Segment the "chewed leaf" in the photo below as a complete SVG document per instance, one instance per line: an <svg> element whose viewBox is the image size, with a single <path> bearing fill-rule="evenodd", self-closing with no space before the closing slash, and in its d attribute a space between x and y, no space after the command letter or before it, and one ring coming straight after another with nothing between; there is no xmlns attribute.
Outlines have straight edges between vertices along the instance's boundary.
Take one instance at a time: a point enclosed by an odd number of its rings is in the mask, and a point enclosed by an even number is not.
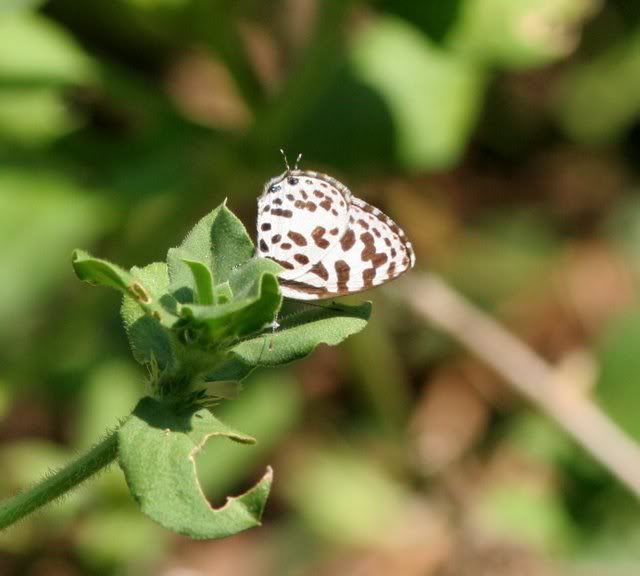
<svg viewBox="0 0 640 576"><path fill-rule="evenodd" d="M253 439L226 426L205 409L194 407L179 409L145 397L119 431L119 461L132 494L147 515L165 527L194 538L222 538L259 525L271 484L272 476L271 468L254 487L240 496L228 498L222 507L215 509L207 501L198 482L195 459L198 452L211 437L220 436L242 443L254 443Z"/></svg>
<svg viewBox="0 0 640 576"><path fill-rule="evenodd" d="M336 345L365 327L371 312L371 304L367 302L357 306L350 306L333 303L327 306L313 306L303 305L301 310L288 314L284 313L279 320L279 327L273 331L267 331L257 336L245 340L231 349L229 360L218 367L215 372L207 375L207 379L212 381L245 378L256 366L275 366L291 362L308 355L320 344Z"/></svg>

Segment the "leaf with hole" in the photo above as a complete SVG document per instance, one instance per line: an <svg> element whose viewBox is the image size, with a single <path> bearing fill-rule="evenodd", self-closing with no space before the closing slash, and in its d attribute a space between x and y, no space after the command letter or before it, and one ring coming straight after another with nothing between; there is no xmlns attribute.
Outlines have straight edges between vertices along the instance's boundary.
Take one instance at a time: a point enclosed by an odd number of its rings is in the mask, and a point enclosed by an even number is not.
<svg viewBox="0 0 640 576"><path fill-rule="evenodd" d="M167 528L194 538L223 538L259 524L271 486L272 474L270 468L254 487L240 496L228 498L221 508L212 508L202 491L197 476L195 458L209 439L220 436L239 443L252 444L253 439L228 427L218 420L206 409L195 406L186 407L170 406L150 398L143 398L119 432L119 461L132 494L147 515Z"/></svg>

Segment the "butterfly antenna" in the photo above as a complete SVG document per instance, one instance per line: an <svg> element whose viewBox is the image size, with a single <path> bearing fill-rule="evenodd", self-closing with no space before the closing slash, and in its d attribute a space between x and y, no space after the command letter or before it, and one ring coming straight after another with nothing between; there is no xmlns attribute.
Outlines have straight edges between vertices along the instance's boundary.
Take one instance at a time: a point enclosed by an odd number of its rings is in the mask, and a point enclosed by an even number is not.
<svg viewBox="0 0 640 576"><path fill-rule="evenodd" d="M298 170L299 162L301 161L302 157L302 153L299 153L298 157L297 158L295 163L294 170Z"/></svg>
<svg viewBox="0 0 640 576"><path fill-rule="evenodd" d="M287 171L287 175L288 174L291 172L286 155L283 149L280 149L280 151L283 157ZM296 165L297 167L297 164Z"/></svg>

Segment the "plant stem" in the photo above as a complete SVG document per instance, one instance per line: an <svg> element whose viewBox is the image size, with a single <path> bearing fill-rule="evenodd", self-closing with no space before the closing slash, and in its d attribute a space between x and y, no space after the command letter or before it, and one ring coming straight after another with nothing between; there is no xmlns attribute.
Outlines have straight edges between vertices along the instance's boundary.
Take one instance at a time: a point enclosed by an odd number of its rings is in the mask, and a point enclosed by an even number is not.
<svg viewBox="0 0 640 576"><path fill-rule="evenodd" d="M117 456L118 440L116 431L114 431L85 454L61 469L49 475L30 488L5 501L0 503L0 530L9 526L41 507L58 498L75 487L113 462Z"/></svg>

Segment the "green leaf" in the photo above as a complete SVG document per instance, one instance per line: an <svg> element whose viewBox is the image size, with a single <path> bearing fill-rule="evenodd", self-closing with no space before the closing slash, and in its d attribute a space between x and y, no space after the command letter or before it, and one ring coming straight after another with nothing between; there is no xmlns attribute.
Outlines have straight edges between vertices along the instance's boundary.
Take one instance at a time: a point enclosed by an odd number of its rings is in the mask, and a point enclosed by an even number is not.
<svg viewBox="0 0 640 576"><path fill-rule="evenodd" d="M36 170L32 167L13 168L4 160L0 172L0 268L6 272L0 286L0 338L16 339L15 321L23 323L30 311L46 304L51 296L56 293L61 282L66 280L66 262L75 245L92 242L112 227L114 219L110 206L70 178L54 171Z"/></svg>
<svg viewBox="0 0 640 576"><path fill-rule="evenodd" d="M140 364L148 364L156 362L161 370L176 366L176 356L174 343L170 334L156 317L147 314L134 298L128 295L123 300L121 312L134 357ZM166 263L153 263L141 268L134 267L131 271L131 276L137 279L144 285L154 298L163 303L168 310L174 308L178 305L167 292L169 287L169 281Z"/></svg>
<svg viewBox="0 0 640 576"><path fill-rule="evenodd" d="M215 301L219 304L223 304L229 301L233 298L233 294L228 280L214 287L214 295Z"/></svg>
<svg viewBox="0 0 640 576"><path fill-rule="evenodd" d="M0 5L0 13L4 16L13 12L24 11L29 10L33 10L37 8L44 3L44 0L14 0L11 2L4 2L4 4Z"/></svg>
<svg viewBox="0 0 640 576"><path fill-rule="evenodd" d="M0 19L0 79L18 80L63 85L71 83L85 83L93 81L97 77L95 64L65 30L51 19L31 11L18 11L11 13L4 13Z"/></svg>
<svg viewBox="0 0 640 576"><path fill-rule="evenodd" d="M239 382L243 380L251 374L258 366L249 364L232 353L228 360L224 362L213 371L207 374L205 380L208 382L223 382L232 381Z"/></svg>
<svg viewBox="0 0 640 576"><path fill-rule="evenodd" d="M512 541L528 548L552 551L556 553L566 552L576 545L576 531L560 495L552 489L516 481L502 481L491 484L478 494L473 504L473 516L484 531Z"/></svg>
<svg viewBox="0 0 640 576"><path fill-rule="evenodd" d="M72 131L79 123L76 113L70 109L64 100L60 90L52 87L37 87L7 86L0 89L0 123L3 139L9 139L30 145L47 143Z"/></svg>
<svg viewBox="0 0 640 576"><path fill-rule="evenodd" d="M216 303L213 284L213 280L210 269L206 265L199 261L184 259L182 260L189 268L192 274L195 283L197 298L197 302L202 305L212 305Z"/></svg>
<svg viewBox="0 0 640 576"><path fill-rule="evenodd" d="M370 316L372 305L368 302L355 306L351 306L333 303L329 306L315 306L311 309L305 304L288 304L289 310L283 312L279 320L280 326L274 331L269 331L257 336L245 340L230 350L230 359L206 378L211 381L228 379L234 374L243 379L255 366L275 366L288 363L307 356L320 344L336 345L365 327Z"/></svg>
<svg viewBox="0 0 640 576"><path fill-rule="evenodd" d="M153 294L135 275L108 261L94 257L82 250L74 250L72 257L72 262L75 272L79 279L94 285L100 285L113 288L120 291L127 296L131 298L146 312L168 327L172 326L175 321L175 316L164 307L172 303L163 301L163 294L157 293Z"/></svg>
<svg viewBox="0 0 640 576"><path fill-rule="evenodd" d="M636 82L629 82L629 78L638 78L640 74L640 30L636 30L633 34L626 36L608 45L603 51L593 58L576 64L562 78L557 100L557 116L562 127L569 137L581 144L594 145L601 145L614 142L635 125L640 114L640 85Z"/></svg>
<svg viewBox="0 0 640 576"><path fill-rule="evenodd" d="M222 283L229 279L232 270L254 257L254 246L242 223L223 203L198 222L178 248L169 249L167 260L169 271L171 292L175 294L180 302L194 302L194 295L197 289L191 270L184 260L200 261L210 268L215 282Z"/></svg>
<svg viewBox="0 0 640 576"><path fill-rule="evenodd" d="M165 527L194 538L222 538L259 525L272 480L272 473L270 468L256 486L240 496L228 498L224 506L217 509L212 508L202 492L196 473L195 457L210 437L222 436L241 443L253 443L252 438L231 429L218 420L206 409L194 407L182 408L172 407L150 398L143 398L119 432L119 459L132 494L147 515Z"/></svg>
<svg viewBox="0 0 640 576"><path fill-rule="evenodd" d="M447 39L447 45L467 58L486 66L496 65L507 68L524 69L544 65L567 56L574 51L578 42L582 23L594 10L594 2L582 0L466 0L460 4L461 10L454 30Z"/></svg>
<svg viewBox="0 0 640 576"><path fill-rule="evenodd" d="M413 26L399 19L384 17L379 18L360 35L354 47L352 62L357 76L379 93L389 108L397 133L397 144L401 160L413 169L451 167L460 159L475 124L484 98L486 78L483 70L432 42Z"/></svg>
<svg viewBox="0 0 640 576"><path fill-rule="evenodd" d="M208 342L215 343L231 338L243 337L261 330L267 325L272 323L279 309L282 300L277 279L273 274L265 273L254 283L246 298L236 299L224 304L210 306L194 305L182 305L182 314L190 320L190 325L196 326L202 326L206 328L205 337Z"/></svg>
<svg viewBox="0 0 640 576"><path fill-rule="evenodd" d="M630 435L636 440L640 440L640 421L637 407L640 400L640 388L635 384L640 377L640 356L638 352L638 344L640 337L640 309L636 306L611 320L598 347L598 356L600 371L596 392L598 400L607 413L611 417Z"/></svg>
<svg viewBox="0 0 640 576"><path fill-rule="evenodd" d="M229 279L232 270L254 257L254 245L242 222L223 204L220 208L218 214L210 228L209 234L212 256L212 271L216 282L223 282Z"/></svg>
<svg viewBox="0 0 640 576"><path fill-rule="evenodd" d="M76 274L80 280L87 282L93 285L100 285L114 288L132 296L137 302L147 302L152 299L142 286L132 288L136 283L135 279L126 271L113 263L93 257L83 250L74 250L72 257L72 263Z"/></svg>
<svg viewBox="0 0 640 576"><path fill-rule="evenodd" d="M284 269L280 265L271 260L263 258L252 258L236 268L232 271L229 277L229 285L232 293L236 298L241 297L245 297L249 294L256 279L267 273L276 276Z"/></svg>

